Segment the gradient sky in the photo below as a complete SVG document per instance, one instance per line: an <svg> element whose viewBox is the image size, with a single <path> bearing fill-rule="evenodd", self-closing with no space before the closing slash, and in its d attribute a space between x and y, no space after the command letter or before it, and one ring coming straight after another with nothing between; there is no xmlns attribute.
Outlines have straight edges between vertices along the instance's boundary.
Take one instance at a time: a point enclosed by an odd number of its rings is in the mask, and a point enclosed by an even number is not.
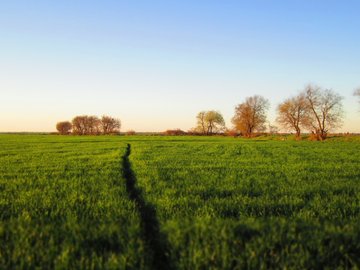
<svg viewBox="0 0 360 270"><path fill-rule="evenodd" d="M360 132L360 105L352 93L360 84L360 1L310 0L275 1L205 0L152 1L148 0L104 0L100 1L80 0L42 1L13 0L0 3L0 131L54 131L56 122L82 114L101 115L106 114L120 118L122 122L122 130L155 131L176 128L187 130L195 125L195 115L202 110L219 110L224 116L226 123L230 128L235 105L243 101L245 97L256 94L262 95L270 100L269 120L274 123L276 105L285 98L295 94L310 82L334 90L344 97L345 118L343 128L339 131Z"/></svg>

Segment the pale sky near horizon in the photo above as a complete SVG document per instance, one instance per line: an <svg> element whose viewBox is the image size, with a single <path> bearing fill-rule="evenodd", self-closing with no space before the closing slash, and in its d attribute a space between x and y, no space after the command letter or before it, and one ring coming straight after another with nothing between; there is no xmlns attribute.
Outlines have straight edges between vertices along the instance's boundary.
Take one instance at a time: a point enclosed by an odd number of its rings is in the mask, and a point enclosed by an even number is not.
<svg viewBox="0 0 360 270"><path fill-rule="evenodd" d="M310 83L332 89L342 95L345 113L344 126L338 131L360 132L360 103L352 94L355 88L360 87L360 1L310 0L281 1L199 0L149 1L121 0L87 1L83 0L43 1L11 0L0 3L0 132L13 131L54 131L56 122L84 114L99 115L107 114L122 119L122 131L133 129L137 131L160 131L176 128L187 130L195 125L195 115L202 110L219 110L230 128L235 105L254 94L262 95L270 100L269 121L274 124L276 106L284 99L296 94Z"/></svg>

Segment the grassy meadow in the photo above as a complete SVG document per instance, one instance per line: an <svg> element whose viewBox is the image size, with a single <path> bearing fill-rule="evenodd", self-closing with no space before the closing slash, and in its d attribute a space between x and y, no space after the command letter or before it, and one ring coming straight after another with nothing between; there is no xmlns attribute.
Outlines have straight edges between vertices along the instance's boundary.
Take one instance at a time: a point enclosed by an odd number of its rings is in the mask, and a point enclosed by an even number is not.
<svg viewBox="0 0 360 270"><path fill-rule="evenodd" d="M282 141L277 137L261 137L252 140L226 137L91 136L15 135L0 135L0 269L223 269L358 269L360 265L360 143L359 137L331 138L323 142L286 140Z"/></svg>

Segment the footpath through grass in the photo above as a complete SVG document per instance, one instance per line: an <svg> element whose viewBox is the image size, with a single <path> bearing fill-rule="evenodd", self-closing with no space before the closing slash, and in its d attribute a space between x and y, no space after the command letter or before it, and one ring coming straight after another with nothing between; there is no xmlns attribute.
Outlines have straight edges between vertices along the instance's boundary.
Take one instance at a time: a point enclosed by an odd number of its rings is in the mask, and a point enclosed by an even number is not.
<svg viewBox="0 0 360 270"><path fill-rule="evenodd" d="M288 268L293 269L360 268L360 140L335 138L325 142L293 141L279 141L262 138L251 140L229 138L136 136L92 137L13 135L0 135L0 269L32 268L85 269L254 269Z"/></svg>
<svg viewBox="0 0 360 270"><path fill-rule="evenodd" d="M128 199L121 160L126 150L126 144L112 138L102 137L91 137L29 136L1 135L0 141L0 269L95 269L104 268L108 269L143 268L146 263L140 225L140 218L133 201Z"/></svg>

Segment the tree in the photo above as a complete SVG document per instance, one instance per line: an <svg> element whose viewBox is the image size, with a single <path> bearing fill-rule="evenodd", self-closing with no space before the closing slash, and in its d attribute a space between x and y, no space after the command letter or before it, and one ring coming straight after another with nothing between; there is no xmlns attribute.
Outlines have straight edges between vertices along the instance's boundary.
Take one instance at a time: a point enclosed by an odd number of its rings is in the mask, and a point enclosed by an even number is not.
<svg viewBox="0 0 360 270"><path fill-rule="evenodd" d="M299 94L298 96L287 99L283 102L277 107L277 114L278 112L277 122L284 128L290 130L294 130L297 138L300 138L301 128L307 125L308 119L308 108L307 101L304 94Z"/></svg>
<svg viewBox="0 0 360 270"><path fill-rule="evenodd" d="M64 135L65 135L69 134L72 128L72 124L68 121L63 121L65 122L59 122L56 124L56 128L59 133L59 134Z"/></svg>
<svg viewBox="0 0 360 270"><path fill-rule="evenodd" d="M196 118L197 118L197 126L194 130L201 133L201 134L208 135L212 135L220 132L225 130L225 122L223 117L220 112L219 112L213 110L209 111L203 111L198 114Z"/></svg>
<svg viewBox="0 0 360 270"><path fill-rule="evenodd" d="M310 130L316 137L317 140L322 140L326 139L329 131L336 128L341 126L343 114L342 101L343 98L332 90L328 89L323 90L322 88L315 86L310 85L306 87L303 93L307 102L309 113L308 117L307 126Z"/></svg>
<svg viewBox="0 0 360 270"><path fill-rule="evenodd" d="M73 134L80 135L85 135L86 127L86 122L85 117L87 116L77 116L72 119Z"/></svg>
<svg viewBox="0 0 360 270"><path fill-rule="evenodd" d="M206 126L205 119L206 111L203 111L199 112L196 118L197 118L197 128L196 126L195 130L203 134L206 134Z"/></svg>
<svg viewBox="0 0 360 270"><path fill-rule="evenodd" d="M261 96L256 95L251 97L246 98L245 102L241 103L235 107L235 114L232 120L233 125L234 123L234 128L238 131L243 135L247 137L251 137L254 132L260 132L266 130L266 113L269 107L269 103L268 100Z"/></svg>
<svg viewBox="0 0 360 270"><path fill-rule="evenodd" d="M103 115L100 121L100 128L102 133L105 134L110 134L119 133L120 131L121 123L119 119L116 119L112 117Z"/></svg>
<svg viewBox="0 0 360 270"><path fill-rule="evenodd" d="M208 111L205 115L205 122L207 126L207 130L206 131L207 135L211 135L225 130L225 122L223 117L219 112L215 111Z"/></svg>
<svg viewBox="0 0 360 270"><path fill-rule="evenodd" d="M87 116L85 119L85 124L86 122L85 128L86 126L85 133L87 135L95 135L100 134L101 129L100 126L101 121L100 120L97 116Z"/></svg>
<svg viewBox="0 0 360 270"><path fill-rule="evenodd" d="M92 135L99 134L100 130L100 122L99 118L95 116L90 116L85 115L81 116L77 116L73 118L72 123L73 129L73 133L79 135Z"/></svg>

